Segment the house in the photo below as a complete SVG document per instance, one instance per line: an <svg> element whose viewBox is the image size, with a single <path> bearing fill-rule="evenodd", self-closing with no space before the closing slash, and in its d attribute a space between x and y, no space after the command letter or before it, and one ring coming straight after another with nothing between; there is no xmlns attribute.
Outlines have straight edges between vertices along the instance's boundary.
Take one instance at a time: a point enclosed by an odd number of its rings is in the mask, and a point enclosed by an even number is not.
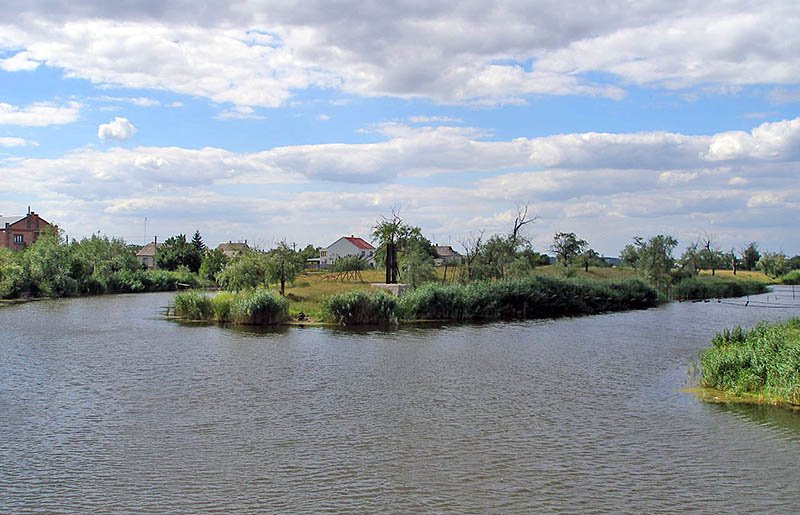
<svg viewBox="0 0 800 515"><path fill-rule="evenodd" d="M219 250L224 254L226 258L231 259L246 251L251 250L247 243L247 239L243 242L234 242L230 241L227 243L220 243L217 248Z"/></svg>
<svg viewBox="0 0 800 515"><path fill-rule="evenodd" d="M0 248L7 248L13 250L19 250L34 243L38 238L42 231L53 226L38 215L29 208L26 216L0 216Z"/></svg>
<svg viewBox="0 0 800 515"><path fill-rule="evenodd" d="M150 270L158 268L156 261L156 250L163 244L157 243L157 236L153 242L148 243L145 245L137 252L136 257L137 261L142 267Z"/></svg>
<svg viewBox="0 0 800 515"><path fill-rule="evenodd" d="M333 265L339 259L346 257L355 255L364 259L370 267L375 267L376 263L374 257L375 247L361 238L352 236L348 237L342 237L327 247L320 250L319 264L320 268L327 268Z"/></svg>
<svg viewBox="0 0 800 515"><path fill-rule="evenodd" d="M452 265L461 263L462 255L454 250L453 250L451 246L437 245L433 247L436 254L434 260L434 266Z"/></svg>

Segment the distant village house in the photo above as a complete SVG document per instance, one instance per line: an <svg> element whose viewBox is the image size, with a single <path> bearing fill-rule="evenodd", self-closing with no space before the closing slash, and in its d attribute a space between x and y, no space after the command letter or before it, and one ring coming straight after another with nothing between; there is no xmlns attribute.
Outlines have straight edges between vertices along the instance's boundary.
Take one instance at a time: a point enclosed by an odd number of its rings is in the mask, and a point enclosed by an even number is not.
<svg viewBox="0 0 800 515"><path fill-rule="evenodd" d="M151 270L158 268L156 261L156 250L163 244L157 243L157 236L153 242L148 243L139 250L136 255L137 262L144 268Z"/></svg>
<svg viewBox="0 0 800 515"><path fill-rule="evenodd" d="M43 230L53 226L42 218L36 213L29 209L27 215L23 216L0 216L0 248L7 248L13 250L20 250L34 243L38 238Z"/></svg>
<svg viewBox="0 0 800 515"><path fill-rule="evenodd" d="M460 264L463 256L451 247L451 246L437 245L433 247L436 254L434 260L434 266L455 265Z"/></svg>
<svg viewBox="0 0 800 515"><path fill-rule="evenodd" d="M374 257L375 247L361 238L352 235L349 237L341 237L329 246L320 250L319 264L320 268L329 268L339 259L353 255L361 257L366 262L369 267L375 267L376 263Z"/></svg>
<svg viewBox="0 0 800 515"><path fill-rule="evenodd" d="M217 248L217 249L221 251L226 258L230 259L234 258L244 252L251 250L247 243L247 239L243 242L234 242L230 241L227 243L220 243Z"/></svg>

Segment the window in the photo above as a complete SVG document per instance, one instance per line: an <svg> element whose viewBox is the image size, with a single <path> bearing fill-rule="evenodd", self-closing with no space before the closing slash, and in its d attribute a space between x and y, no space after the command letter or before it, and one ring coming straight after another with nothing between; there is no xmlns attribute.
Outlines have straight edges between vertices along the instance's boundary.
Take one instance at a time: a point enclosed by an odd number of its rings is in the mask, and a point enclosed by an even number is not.
<svg viewBox="0 0 800 515"><path fill-rule="evenodd" d="M322 250L320 251L321 257L327 257L327 250Z"/></svg>
<svg viewBox="0 0 800 515"><path fill-rule="evenodd" d="M14 244L20 245L24 243L24 236L21 234L16 234L13 236L13 240Z"/></svg>

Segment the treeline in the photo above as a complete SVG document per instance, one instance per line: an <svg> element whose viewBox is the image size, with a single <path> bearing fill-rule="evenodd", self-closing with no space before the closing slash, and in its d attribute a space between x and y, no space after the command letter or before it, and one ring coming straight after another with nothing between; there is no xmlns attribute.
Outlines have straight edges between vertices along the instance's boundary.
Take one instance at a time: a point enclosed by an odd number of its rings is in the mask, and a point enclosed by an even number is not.
<svg viewBox="0 0 800 515"><path fill-rule="evenodd" d="M524 279L509 279L491 282L477 282L469 284L448 284L428 283L405 294L398 299L380 291L369 292L355 291L332 296L325 301L324 310L327 320L342 325L386 325L403 321L435 320L440 321L485 321L519 319L548 318L647 308L657 305L660 297L655 289L639 280L599 282L581 279L548 277L531 277Z"/></svg>
<svg viewBox="0 0 800 515"><path fill-rule="evenodd" d="M200 287L200 281L197 275L184 268L176 271L157 270L149 271L142 269L136 259L136 248L126 245L123 240L96 235L66 244L56 231L45 231L33 244L18 252L0 248L0 298L39 297L61 297L87 294L144 292L176 290L179 286Z"/></svg>

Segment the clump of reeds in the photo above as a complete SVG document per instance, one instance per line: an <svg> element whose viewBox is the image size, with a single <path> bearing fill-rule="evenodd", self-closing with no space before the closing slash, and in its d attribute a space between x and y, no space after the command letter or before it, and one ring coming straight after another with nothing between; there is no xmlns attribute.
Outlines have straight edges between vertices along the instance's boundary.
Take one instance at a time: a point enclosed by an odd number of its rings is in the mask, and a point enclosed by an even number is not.
<svg viewBox="0 0 800 515"><path fill-rule="evenodd" d="M215 321L224 323L229 322L245 325L275 325L285 322L288 318L288 304L287 300L270 291L263 288L259 288L235 293L221 292L213 297L209 297L202 293L194 291L189 291L176 294L174 301L174 313L177 317L189 320L204 320Z"/></svg>
<svg viewBox="0 0 800 515"><path fill-rule="evenodd" d="M214 312L211 299L201 292L195 291L185 291L175 295L174 302L174 313L177 317L193 321L202 320L208 320L212 319Z"/></svg>
<svg viewBox="0 0 800 515"><path fill-rule="evenodd" d="M345 326L364 325L384 326L397 323L397 298L379 290L368 292L357 290L333 295L325 300L323 307L325 318L331 321Z"/></svg>
<svg viewBox="0 0 800 515"><path fill-rule="evenodd" d="M577 315L650 307L658 304L658 294L653 288L638 280L629 280L614 282L600 282L571 278L536 277L524 279L473 283L466 285L445 285L430 283L406 294L401 300L401 312L406 319L425 320L452 320L459 321L472 320L525 319Z"/></svg>
<svg viewBox="0 0 800 515"><path fill-rule="evenodd" d="M712 341L712 347L703 352L700 359L700 365L702 376L701 385L713 388L738 396L757 396L766 398L766 400L800 404L800 319L796 318L784 323L770 324L762 323L749 330L736 327L732 330L726 329L716 334Z"/></svg>
<svg viewBox="0 0 800 515"><path fill-rule="evenodd" d="M704 280L700 280L696 278L684 278L672 287L672 296L678 300L695 300L715 298L721 298L738 297L762 293L768 291L765 284L754 281L748 281L724 279Z"/></svg>

